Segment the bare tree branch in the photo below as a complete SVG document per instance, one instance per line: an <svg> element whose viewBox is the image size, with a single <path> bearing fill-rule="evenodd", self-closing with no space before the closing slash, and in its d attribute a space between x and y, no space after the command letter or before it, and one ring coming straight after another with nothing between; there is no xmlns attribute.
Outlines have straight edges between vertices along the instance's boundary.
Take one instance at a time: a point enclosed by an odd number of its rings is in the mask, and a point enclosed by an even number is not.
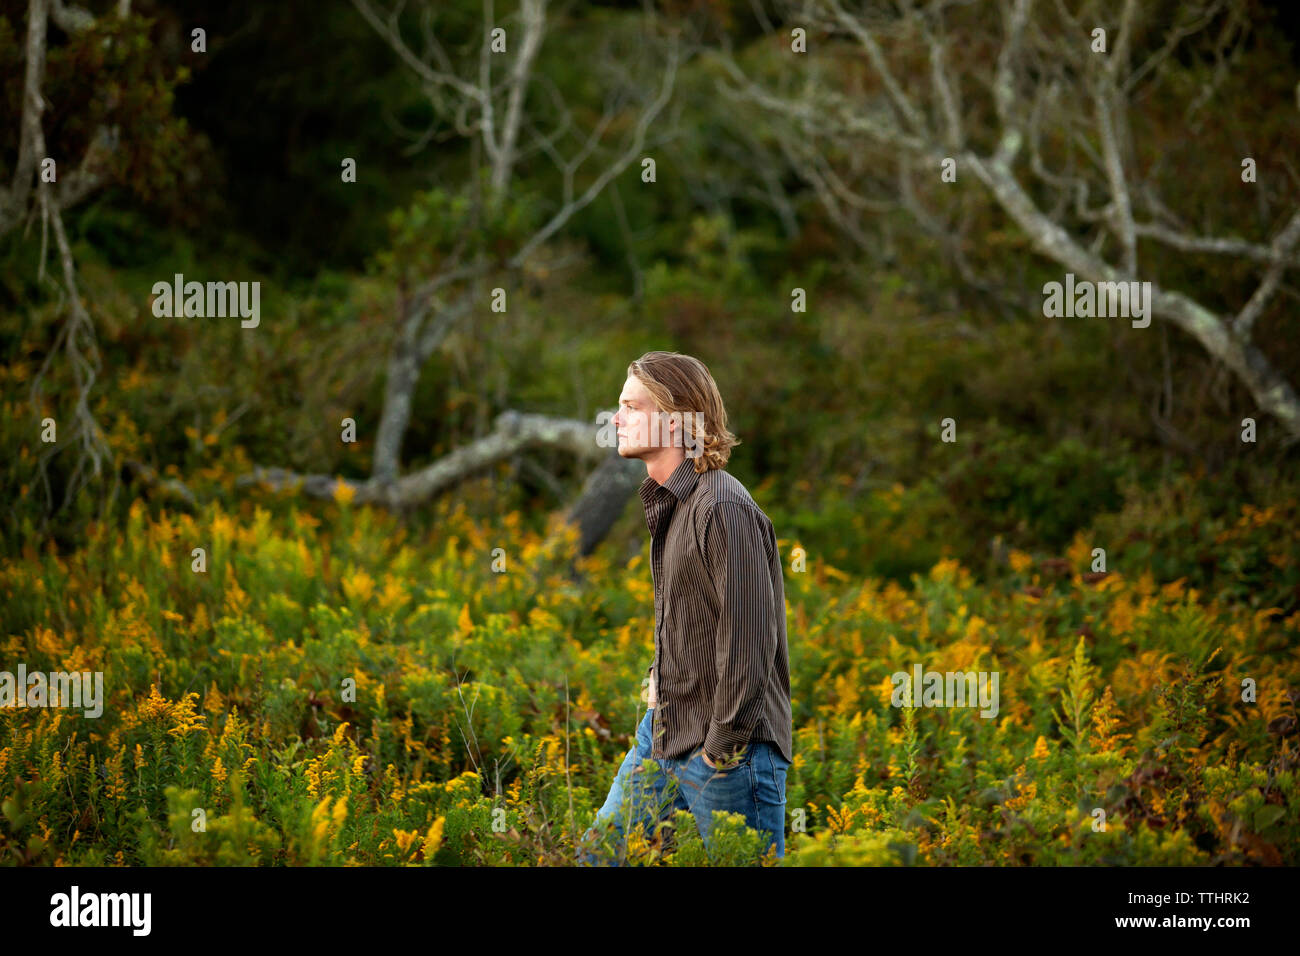
<svg viewBox="0 0 1300 956"><path fill-rule="evenodd" d="M393 481L371 479L360 481L320 474L299 474L279 468L255 467L252 472L237 479L237 485L243 487L260 484L272 490L300 487L307 495L322 498L334 497L340 485L352 490L354 503L371 503L393 508L403 508L418 505L486 467L506 459L528 447L548 447L569 453L581 460L594 463L604 458L610 450L597 444L597 425L575 420L511 411L500 414L491 433Z"/></svg>
<svg viewBox="0 0 1300 956"><path fill-rule="evenodd" d="M723 94L754 105L787 125L784 136L811 154L827 143L852 156L854 141L870 143L877 158L893 156L900 172L894 192L917 223L933 234L946 223L922 207L905 169L919 161L922 168L947 154L974 177L1044 257L1093 282L1150 282L1153 313L1188 333L1246 387L1260 407L1277 418L1292 440L1300 439L1300 404L1294 389L1249 337L1253 325L1285 283L1286 271L1300 266L1300 211L1288 216L1288 225L1269 243L1196 232L1160 201L1153 179L1136 169L1129 110L1142 85L1159 79L1183 42L1223 19L1218 37L1209 40L1225 75L1246 35L1240 4L1227 1L1231 15L1223 20L1224 0L1194 0L1157 51L1132 68L1139 40L1149 34L1152 14L1135 0L1123 1L1109 54L1092 54L1085 39L1104 14L1095 2L1069 8L1060 0L1036 6L1028 0L997 0L1003 17L996 58L967 58L958 75L942 53L946 14L959 5L901 3L894 19L873 4L869 14L847 12L839 0L810 0L799 7L800 21L856 43L884 95L851 99L828 81L787 96L749 80L728 53L720 61L736 85L723 83ZM1268 266L1253 294L1234 317L1222 315L1145 273L1138 256L1141 238L1184 251L1242 257ZM864 238L853 205L830 186L834 179L811 161L794 164L841 228L857 242ZM968 125L973 114L957 105L965 74L972 89L986 88L997 123L976 137ZM928 103L920 101L927 88L899 83L900 63L913 64L921 55L929 61ZM1070 94L1092 97L1092 123L1060 100ZM936 132L926 126L926 113L943 118ZM1026 165L1035 185L1032 192L1019 178ZM962 21L967 31L982 29L977 17ZM809 57L808 77L821 74L815 57ZM837 57L841 48L831 42L820 47ZM972 271L954 257L963 277ZM888 54L878 37L891 36ZM1028 142L1028 162L1017 162ZM1135 205L1151 214L1139 221Z"/></svg>
<svg viewBox="0 0 1300 956"><path fill-rule="evenodd" d="M488 273L496 273L503 288L513 288L542 247L651 146L670 142L677 134L673 125L652 138L651 129L670 102L681 55L677 30L669 30L664 67L657 91L642 108L623 145L578 190L577 177L598 149L604 148L607 130L624 121L626 91L643 89L644 77L628 75L607 97L604 110L583 137L576 152L562 156L561 145L575 126L572 112L549 77L534 75L547 25L547 0L522 0L516 15L519 27L507 33L509 62L503 82L493 82L491 33L497 27L492 0L484 0L482 31L476 66L455 63L435 32L434 4L424 4L417 19L422 52L417 53L403 34L404 0L383 8L373 0L352 0L355 8L417 79L438 116L450 116L455 132L471 140L470 217L458 246L414 290L398 289L397 314L387 361L383 406L368 480L350 483L358 500L401 506L421 501L478 468L533 442L576 449L573 424L561 425L538 416L502 416L495 432L422 469L401 475L401 446L413 413L413 399L423 365L449 334L482 305ZM481 218L495 219L513 186L512 180L521 159L539 151L559 170L558 204L536 230L521 241L512 255L500 262L481 248L464 256L467 237L478 234ZM332 495L337 480L321 475L298 475L261 467L253 478L277 486L298 485L308 494ZM543 132L530 113L529 92L537 81L559 119ZM485 196L478 189L480 154L486 159ZM473 80L462 77L459 70L477 70ZM619 482L604 482L605 489L621 487Z"/></svg>
<svg viewBox="0 0 1300 956"><path fill-rule="evenodd" d="M94 26L94 17L82 9L56 0L30 0L19 149L11 188L0 191L0 236L25 216L34 181L43 230L37 280L44 283L48 233L53 232L63 280L57 291L68 312L51 348L30 384L30 405L37 417L43 413L45 381L55 355L62 353L71 370L75 389L71 420L62 423L63 439L47 445L37 457L38 481L47 494L47 512L55 509L47 470L52 459L66 449L76 451L64 491L63 508L95 477L99 477L112 453L90 406L90 395L101 368L93 321L82 303L76 279L76 266L62 218L62 210L80 201L102 183L94 165L112 135L102 128L98 130L80 165L59 188L35 174L39 161L47 152L42 120L45 104L41 91L45 63L48 23L51 18L66 32L79 32ZM122 6L118 12L124 17L130 6Z"/></svg>
<svg viewBox="0 0 1300 956"><path fill-rule="evenodd" d="M1185 252L1207 253L1245 258L1265 263L1280 264L1287 268L1300 267L1300 257L1288 248L1280 248L1276 242L1266 244L1249 241L1235 237L1221 237L1199 236L1166 228L1152 223L1136 223L1135 230L1139 236L1148 237Z"/></svg>
<svg viewBox="0 0 1300 956"><path fill-rule="evenodd" d="M1285 257L1300 241L1300 210L1296 211L1287 225L1278 235L1272 244L1272 248L1276 256L1272 261L1263 279L1250 299L1242 309L1233 323L1233 331L1242 338L1249 338L1254 323L1264 309L1279 285L1285 268Z"/></svg>
<svg viewBox="0 0 1300 956"><path fill-rule="evenodd" d="M30 0L28 11L28 29L25 52L24 88L18 152L13 179L8 191L0 197L0 235L4 234L25 215L39 157L38 143L43 143L41 119L45 106L41 93L41 88L46 56L46 37L49 14L49 0Z"/></svg>
<svg viewBox="0 0 1300 956"><path fill-rule="evenodd" d="M508 103L498 151L493 163L492 184L494 197L502 197L514 162L524 99L533 65L539 52L545 28L545 0L522 0L520 7L524 36L510 73ZM486 65L488 55L485 50L484 61ZM490 94L485 100L491 106Z"/></svg>
<svg viewBox="0 0 1300 956"><path fill-rule="evenodd" d="M565 203L521 248L507 263L509 267L519 268L536 248L549 239L565 225L573 215L590 204L612 179L628 167L643 149L648 128L670 99L679 59L678 47L675 40L670 43L663 81L658 95L639 117L630 142L625 150L613 161L607 165L580 196ZM574 167L567 167L565 171L565 196L571 196Z"/></svg>

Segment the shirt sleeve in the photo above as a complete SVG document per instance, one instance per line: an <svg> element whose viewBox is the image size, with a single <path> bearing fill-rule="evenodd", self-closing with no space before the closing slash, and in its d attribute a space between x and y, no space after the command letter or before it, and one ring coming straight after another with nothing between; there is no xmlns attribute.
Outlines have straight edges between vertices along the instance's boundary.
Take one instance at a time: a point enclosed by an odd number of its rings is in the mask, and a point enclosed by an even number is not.
<svg viewBox="0 0 1300 956"><path fill-rule="evenodd" d="M719 502L712 507L704 533L704 553L720 602L716 639L716 667L718 677L713 700L713 712L704 745L705 754L715 764L743 749L750 740L762 713L768 673L776 651L775 604L769 568L767 535L757 512L741 502Z"/></svg>

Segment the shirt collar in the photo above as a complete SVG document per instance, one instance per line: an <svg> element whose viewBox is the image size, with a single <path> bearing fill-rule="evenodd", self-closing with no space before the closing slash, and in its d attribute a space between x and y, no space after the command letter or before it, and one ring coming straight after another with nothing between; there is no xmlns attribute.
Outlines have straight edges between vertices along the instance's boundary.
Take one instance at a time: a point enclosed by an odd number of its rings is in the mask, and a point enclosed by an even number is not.
<svg viewBox="0 0 1300 956"><path fill-rule="evenodd" d="M639 488L639 493L643 501L647 504L660 488L666 489L679 501L684 501L692 492L699 476L694 469L695 458L686 456L662 486L652 477L648 475Z"/></svg>

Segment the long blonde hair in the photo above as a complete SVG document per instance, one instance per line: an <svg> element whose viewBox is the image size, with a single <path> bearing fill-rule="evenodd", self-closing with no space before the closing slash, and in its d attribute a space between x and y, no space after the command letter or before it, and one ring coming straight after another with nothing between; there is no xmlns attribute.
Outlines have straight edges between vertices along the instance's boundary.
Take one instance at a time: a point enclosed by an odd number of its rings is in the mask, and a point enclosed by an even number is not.
<svg viewBox="0 0 1300 956"><path fill-rule="evenodd" d="M646 353L629 365L628 374L640 381L664 413L682 412L683 436L689 434L699 453L695 458L694 468L697 473L724 467L729 459L731 449L742 442L727 427L727 414L718 388L707 367L694 357L674 352L652 351ZM703 418L701 427L697 418L694 413L701 413Z"/></svg>

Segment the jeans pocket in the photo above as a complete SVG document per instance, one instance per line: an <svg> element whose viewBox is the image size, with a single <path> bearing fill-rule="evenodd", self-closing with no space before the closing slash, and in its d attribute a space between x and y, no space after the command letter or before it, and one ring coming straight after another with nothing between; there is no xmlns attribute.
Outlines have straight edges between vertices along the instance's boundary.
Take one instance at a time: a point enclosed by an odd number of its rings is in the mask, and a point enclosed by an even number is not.
<svg viewBox="0 0 1300 956"><path fill-rule="evenodd" d="M762 807L784 807L786 787L786 770L790 762L786 760L775 747L769 747L768 756L757 764L755 770L755 800Z"/></svg>

